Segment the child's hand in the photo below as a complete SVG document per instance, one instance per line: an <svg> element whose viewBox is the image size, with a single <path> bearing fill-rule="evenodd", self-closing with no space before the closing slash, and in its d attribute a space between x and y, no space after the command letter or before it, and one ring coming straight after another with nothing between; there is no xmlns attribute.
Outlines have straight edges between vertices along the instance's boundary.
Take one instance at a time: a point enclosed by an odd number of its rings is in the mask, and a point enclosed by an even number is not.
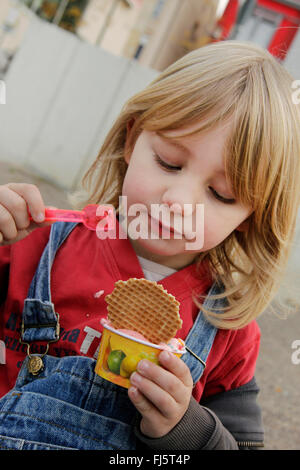
<svg viewBox="0 0 300 470"><path fill-rule="evenodd" d="M40 226L44 219L45 208L43 200L39 190L37 187L31 184L21 183L10 183L5 185L0 185L0 244L4 245L11 244L24 238L39 225ZM34 221L30 221L27 208L27 204ZM42 225L47 225L46 223Z"/></svg>
<svg viewBox="0 0 300 470"><path fill-rule="evenodd" d="M158 438L168 433L181 419L185 413L189 405L192 391L193 383L189 368L184 362L173 354L163 351L159 357L159 361L163 368L147 360L143 360L138 363L137 372L133 373L130 378L132 385L129 389L128 393L130 399L142 416L140 427L142 433L147 436L153 438Z"/></svg>

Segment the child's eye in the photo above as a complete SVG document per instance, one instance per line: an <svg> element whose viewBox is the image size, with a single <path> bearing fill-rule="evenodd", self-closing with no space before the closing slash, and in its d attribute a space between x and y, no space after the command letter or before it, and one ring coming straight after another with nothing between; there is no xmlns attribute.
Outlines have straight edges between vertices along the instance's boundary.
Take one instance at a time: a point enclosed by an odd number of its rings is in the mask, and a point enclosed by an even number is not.
<svg viewBox="0 0 300 470"><path fill-rule="evenodd" d="M154 154L155 161L165 170L170 172L179 171L181 170L181 167L179 166L173 166L169 164L163 160L156 154Z"/></svg>
<svg viewBox="0 0 300 470"><path fill-rule="evenodd" d="M225 198L217 193L212 187L209 187L209 188L212 192L215 198L226 204L233 204L237 201L234 199L229 199Z"/></svg>
<svg viewBox="0 0 300 470"><path fill-rule="evenodd" d="M156 154L154 154L155 161L157 162L159 166L163 168L165 171L172 172L180 171L182 168L179 166L174 166L169 164L163 160ZM233 204L237 201L235 199L225 198L219 194L211 187L209 187L209 188L213 194L216 199L226 204Z"/></svg>

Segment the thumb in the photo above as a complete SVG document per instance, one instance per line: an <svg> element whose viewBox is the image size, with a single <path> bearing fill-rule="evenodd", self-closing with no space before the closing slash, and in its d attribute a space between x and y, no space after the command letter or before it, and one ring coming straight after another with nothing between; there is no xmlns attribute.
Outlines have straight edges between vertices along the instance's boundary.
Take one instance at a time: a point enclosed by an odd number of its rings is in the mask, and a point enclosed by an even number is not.
<svg viewBox="0 0 300 470"><path fill-rule="evenodd" d="M40 223L36 223L32 221L29 226L25 229L18 230L17 236L12 240L7 240L3 239L3 236L1 232L0 235L0 246L12 245L13 244L25 238L33 231L38 228L44 227L50 225L52 225L53 221L44 222Z"/></svg>

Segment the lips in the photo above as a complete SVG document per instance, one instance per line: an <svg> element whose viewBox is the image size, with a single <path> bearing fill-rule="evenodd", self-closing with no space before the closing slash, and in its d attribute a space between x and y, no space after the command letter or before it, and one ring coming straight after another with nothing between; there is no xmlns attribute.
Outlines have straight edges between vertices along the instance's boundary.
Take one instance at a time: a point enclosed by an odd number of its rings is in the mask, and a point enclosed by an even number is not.
<svg viewBox="0 0 300 470"><path fill-rule="evenodd" d="M175 227L168 226L164 224L159 220L155 219L149 215L149 221L152 227L159 229L159 234L160 236L165 234L166 235L172 235L174 236L175 234L180 236L180 238L183 238L184 237L182 233L174 228Z"/></svg>

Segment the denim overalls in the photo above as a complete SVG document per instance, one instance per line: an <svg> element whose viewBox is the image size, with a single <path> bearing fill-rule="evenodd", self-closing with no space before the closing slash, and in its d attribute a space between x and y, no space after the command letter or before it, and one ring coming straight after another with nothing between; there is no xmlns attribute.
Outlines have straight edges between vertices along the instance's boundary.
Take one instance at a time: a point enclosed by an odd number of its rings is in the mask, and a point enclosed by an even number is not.
<svg viewBox="0 0 300 470"><path fill-rule="evenodd" d="M75 449L88 450L135 450L137 444L133 429L137 419L137 412L128 397L126 389L105 380L94 373L95 360L84 356L73 356L58 358L45 354L42 358L43 368L35 374L35 361L39 361L39 355L30 354L30 344L35 341L56 341L59 336L59 316L55 311L51 298L50 276L51 268L56 252L76 225L72 223L58 222L52 225L48 244L44 250L24 304L21 340L28 344L28 354L22 366L14 388L0 400L0 449L39 450ZM214 340L216 328L209 324L200 312L186 340L188 351L183 357L190 369L195 384L203 373L206 360ZM204 305L216 308L223 306L223 300L210 300L208 295ZM214 284L210 290L210 294L218 294L221 290Z"/></svg>

